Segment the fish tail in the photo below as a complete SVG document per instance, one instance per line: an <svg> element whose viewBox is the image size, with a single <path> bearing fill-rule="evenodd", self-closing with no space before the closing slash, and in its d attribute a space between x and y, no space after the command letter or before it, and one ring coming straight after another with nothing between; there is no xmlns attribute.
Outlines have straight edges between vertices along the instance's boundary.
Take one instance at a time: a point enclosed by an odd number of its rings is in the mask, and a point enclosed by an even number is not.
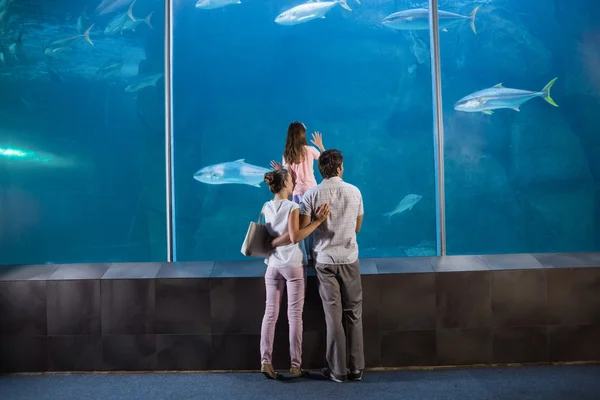
<svg viewBox="0 0 600 400"><path fill-rule="evenodd" d="M134 5L136 1L137 0L134 0L130 5L128 10L127 13L128 17L133 21L135 22L136 20L132 13L132 10Z"/></svg>
<svg viewBox="0 0 600 400"><path fill-rule="evenodd" d="M475 25L475 17L477 12L481 6L476 6L470 14L469 16L470 18L470 24L471 28L476 35L477 33Z"/></svg>
<svg viewBox="0 0 600 400"><path fill-rule="evenodd" d="M559 107L551 97L550 94L550 90L554 84L558 77L557 77L553 79L542 89L543 99L546 101L550 104L556 107Z"/></svg>
<svg viewBox="0 0 600 400"><path fill-rule="evenodd" d="M152 29L154 29L151 23L151 18L154 12L151 12L145 19L145 23Z"/></svg>
<svg viewBox="0 0 600 400"><path fill-rule="evenodd" d="M85 40L93 46L94 44L91 39L90 40L89 34L92 28L94 27L95 23L93 23L85 32L83 36Z"/></svg>
<svg viewBox="0 0 600 400"><path fill-rule="evenodd" d="M393 214L390 212L386 213L384 213L383 216L387 218L388 225L389 224L391 223L391 219Z"/></svg>
<svg viewBox="0 0 600 400"><path fill-rule="evenodd" d="M352 9L348 6L347 1L348 0L334 0L340 4L340 6L349 11L352 11Z"/></svg>

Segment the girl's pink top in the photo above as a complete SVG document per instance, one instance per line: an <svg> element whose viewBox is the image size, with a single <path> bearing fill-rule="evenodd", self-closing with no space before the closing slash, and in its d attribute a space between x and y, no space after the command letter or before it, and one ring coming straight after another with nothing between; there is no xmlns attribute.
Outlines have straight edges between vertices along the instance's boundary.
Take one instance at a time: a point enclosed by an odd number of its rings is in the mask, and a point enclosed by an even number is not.
<svg viewBox="0 0 600 400"><path fill-rule="evenodd" d="M317 185L313 167L314 165L314 161L317 160L320 155L319 150L314 147L305 145L304 148L304 159L301 163L297 164L288 165L284 158L282 164L286 169L293 170L296 175L296 184L294 190L293 195L302 195L309 189Z"/></svg>

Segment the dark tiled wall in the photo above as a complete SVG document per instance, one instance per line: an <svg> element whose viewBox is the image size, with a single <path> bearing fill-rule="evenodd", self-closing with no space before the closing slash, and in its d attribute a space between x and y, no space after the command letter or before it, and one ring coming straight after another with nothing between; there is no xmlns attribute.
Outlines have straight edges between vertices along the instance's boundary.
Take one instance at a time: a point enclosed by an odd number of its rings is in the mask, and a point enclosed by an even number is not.
<svg viewBox="0 0 600 400"><path fill-rule="evenodd" d="M266 267L260 262L239 263L112 264L1 267L0 272L0 372L120 370L213 370L257 369L260 365L259 340L265 297L263 274ZM600 361L600 255L596 254L518 255L362 260L364 337L367 367L384 367L566 361ZM324 365L325 331L323 312L313 271L309 269L304 314L304 368L318 368ZM284 298L276 331L274 365L285 370L289 365L286 303Z"/></svg>

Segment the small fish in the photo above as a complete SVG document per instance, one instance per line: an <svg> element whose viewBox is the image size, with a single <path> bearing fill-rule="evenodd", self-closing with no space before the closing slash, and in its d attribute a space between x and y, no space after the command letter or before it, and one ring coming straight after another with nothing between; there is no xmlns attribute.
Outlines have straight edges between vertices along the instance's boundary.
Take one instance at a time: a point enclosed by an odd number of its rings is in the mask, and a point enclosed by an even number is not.
<svg viewBox="0 0 600 400"><path fill-rule="evenodd" d="M81 15L78 17L76 25L78 33L83 34L87 28L88 27L88 23L86 22L90 20L90 19L87 15L87 7L86 7Z"/></svg>
<svg viewBox="0 0 600 400"><path fill-rule="evenodd" d="M195 5L195 8L207 10L220 8L235 4L241 4L241 0L198 0Z"/></svg>
<svg viewBox="0 0 600 400"><path fill-rule="evenodd" d="M4 24L8 19L9 11L10 6L7 6L7 7L2 10L1 8L0 11L0 25Z"/></svg>
<svg viewBox="0 0 600 400"><path fill-rule="evenodd" d="M538 92L516 89L506 88L500 83L491 88L475 92L461 99L455 104L454 109L458 111L469 112L482 112L488 115L494 114L492 110L506 108L520 111L520 106L524 103L536 97L541 97L550 104L556 107L559 107L550 96L550 90L558 78L553 78L542 90Z"/></svg>
<svg viewBox="0 0 600 400"><path fill-rule="evenodd" d="M2 64L3 66L6 62L6 60L4 52L0 52L0 61Z"/></svg>
<svg viewBox="0 0 600 400"><path fill-rule="evenodd" d="M75 44L75 43L81 39L85 40L93 46L94 44L88 35L95 24L92 24L85 32L84 34L74 36L62 39L57 40L49 44L44 51L45 56L53 57L63 52L71 49Z"/></svg>
<svg viewBox="0 0 600 400"><path fill-rule="evenodd" d="M99 4L95 10L98 15L102 15L107 14L120 9L124 7L129 4L131 0L103 0L100 5Z"/></svg>
<svg viewBox="0 0 600 400"><path fill-rule="evenodd" d="M116 74L121 71L122 65L123 67L123 62L120 60L116 60L110 59L101 69L100 67L96 73L97 76L106 77L111 75Z"/></svg>
<svg viewBox="0 0 600 400"><path fill-rule="evenodd" d="M9 5L15 0L0 0L0 11L3 11L9 7Z"/></svg>
<svg viewBox="0 0 600 400"><path fill-rule="evenodd" d="M105 28L104 33L108 35L114 35L112 34L122 33L124 27L127 21L135 22L135 19L132 13L133 6L137 0L135 0L131 3L127 12L121 13L117 15L112 19L109 22Z"/></svg>
<svg viewBox="0 0 600 400"><path fill-rule="evenodd" d="M294 7L285 11L276 17L275 22L280 25L292 26L319 18L325 18L325 14L334 7L338 5L349 11L352 11L348 5L346 0L322 1L315 1L311 0L306 3Z"/></svg>
<svg viewBox="0 0 600 400"><path fill-rule="evenodd" d="M163 77L163 73L159 73L157 74L149 75L139 79L138 81L129 85L125 89L125 91L131 93L136 92L146 87L152 86L156 86L157 82Z"/></svg>
<svg viewBox="0 0 600 400"><path fill-rule="evenodd" d="M48 72L48 76L50 80L55 82L59 83L63 82L64 79L63 78L58 72L59 71L49 69Z"/></svg>
<svg viewBox="0 0 600 400"><path fill-rule="evenodd" d="M10 45L8 49L10 54L12 55L14 59L18 61L22 58L23 58L24 48L22 40L22 32L20 32L18 37L16 41Z"/></svg>
<svg viewBox="0 0 600 400"><path fill-rule="evenodd" d="M412 210L413 206L422 199L422 195L410 194L404 197L398 204L395 209L390 212L383 214L384 216L388 217L388 220L391 220L391 217L397 214L403 213L403 212L408 210Z"/></svg>
<svg viewBox="0 0 600 400"><path fill-rule="evenodd" d="M269 169L245 163L245 159L239 159L239 160L212 165L203 168L197 171L194 175L194 179L200 182L213 185L228 184L242 184L260 188L260 183L264 182L264 175L271 170Z"/></svg>
<svg viewBox="0 0 600 400"><path fill-rule="evenodd" d="M397 12L385 17L382 22L383 25L389 28L397 30L425 30L429 29L429 9L420 8ZM448 27L464 20L470 20L470 26L474 33L477 34L475 24L475 15L481 6L476 6L469 16L465 16L458 14L439 10L438 13L439 26L441 30L446 31Z"/></svg>

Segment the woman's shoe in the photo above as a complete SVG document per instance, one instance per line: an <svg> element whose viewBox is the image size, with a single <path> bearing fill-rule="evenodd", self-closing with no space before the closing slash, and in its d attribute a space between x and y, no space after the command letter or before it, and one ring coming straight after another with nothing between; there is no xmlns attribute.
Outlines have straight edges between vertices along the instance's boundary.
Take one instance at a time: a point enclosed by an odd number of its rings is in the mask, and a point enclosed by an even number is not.
<svg viewBox="0 0 600 400"><path fill-rule="evenodd" d="M278 379L279 375L278 374L273 368L271 364L262 364L261 368L261 372L266 378L271 379Z"/></svg>
<svg viewBox="0 0 600 400"><path fill-rule="evenodd" d="M296 378L305 376L307 373L300 368L296 367L292 367L290 370L290 374L291 376Z"/></svg>

